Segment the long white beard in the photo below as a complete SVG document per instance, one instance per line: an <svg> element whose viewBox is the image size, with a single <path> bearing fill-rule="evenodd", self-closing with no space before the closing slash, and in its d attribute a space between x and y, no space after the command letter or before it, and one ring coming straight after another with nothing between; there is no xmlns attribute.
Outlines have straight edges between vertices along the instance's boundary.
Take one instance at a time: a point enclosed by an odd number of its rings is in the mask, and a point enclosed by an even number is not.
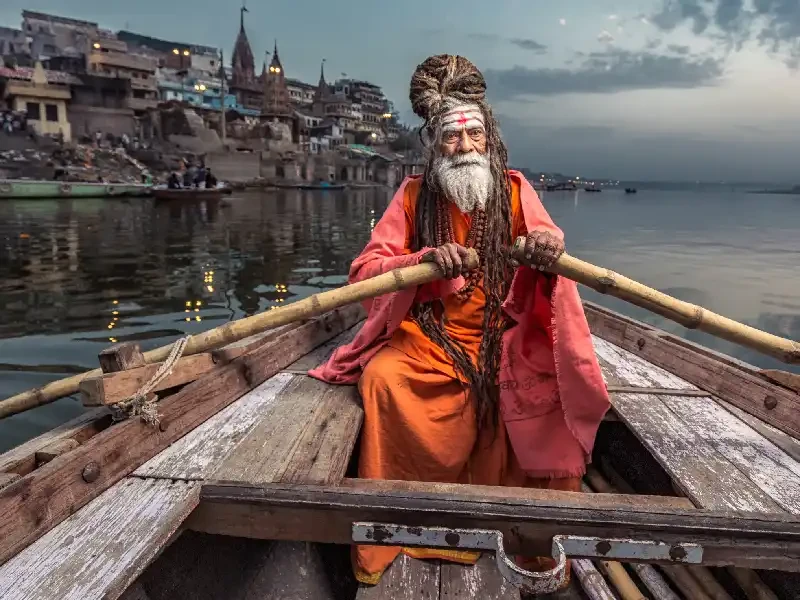
<svg viewBox="0 0 800 600"><path fill-rule="evenodd" d="M457 154L450 156L439 156L434 159L433 167L434 173L441 190L450 201L454 202L461 212L465 214L471 213L477 208L484 210L490 193L492 178L488 153L484 155L474 151L467 154Z"/></svg>

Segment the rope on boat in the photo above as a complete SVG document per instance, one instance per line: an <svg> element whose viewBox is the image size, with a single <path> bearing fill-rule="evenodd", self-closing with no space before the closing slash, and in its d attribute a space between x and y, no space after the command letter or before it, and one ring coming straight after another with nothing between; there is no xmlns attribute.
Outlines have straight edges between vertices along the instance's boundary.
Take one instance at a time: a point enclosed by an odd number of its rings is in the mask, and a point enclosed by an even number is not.
<svg viewBox="0 0 800 600"><path fill-rule="evenodd" d="M174 343L167 357L150 380L146 383L131 397L111 407L114 421L119 421L138 416L146 423L153 426L158 426L161 422L156 406L156 397L148 398L153 390L160 382L171 374L175 366L182 355L191 337L187 335Z"/></svg>

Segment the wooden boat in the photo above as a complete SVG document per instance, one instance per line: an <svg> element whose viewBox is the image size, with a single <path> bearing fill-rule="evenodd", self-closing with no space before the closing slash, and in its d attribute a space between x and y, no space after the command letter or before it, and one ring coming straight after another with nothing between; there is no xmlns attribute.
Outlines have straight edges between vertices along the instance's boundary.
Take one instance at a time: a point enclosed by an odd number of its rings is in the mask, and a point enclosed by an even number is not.
<svg viewBox="0 0 800 600"><path fill-rule="evenodd" d="M158 188L153 188L153 195L157 201L186 201L209 200L219 200L224 195L232 193L227 187L208 188L189 188L171 189L164 187Z"/></svg>
<svg viewBox="0 0 800 600"><path fill-rule="evenodd" d="M0 596L5 600L48 598L302 598L380 600L391 598L520 598L520 591L500 575L501 564L489 552L474 567L398 558L376 587L358 586L349 573L347 544L366 538L375 543L414 538L427 544L438 534L456 546L470 535L485 543L487 529L503 533L508 552L543 553L553 547L554 535L568 549L574 575L570 589L559 598L577 598L579 584L590 598L613 598L595 563L618 590L637 586L659 598L725 598L723 586L740 586L752 597L798 598L800 587L800 381L782 372L761 370L590 303L584 306L613 406L599 434L587 484L594 494L433 483L354 480L356 451L363 415L354 386L327 386L306 374L356 334L365 313L353 303L311 319L176 360L170 373L149 391L161 394L157 429L132 418L113 425L108 405L130 396L157 372L133 343L112 347L99 356L104 373L80 384L84 403L93 408L81 417L0 456ZM639 561L634 581L617 561ZM672 597L654 592L669 581Z"/></svg>
<svg viewBox="0 0 800 600"><path fill-rule="evenodd" d="M99 198L129 196L148 196L151 192L152 186L144 184L100 183L24 180L0 179L0 199L28 199L87 198Z"/></svg>
<svg viewBox="0 0 800 600"><path fill-rule="evenodd" d="M626 194L635 194L637 193L637 189L635 188L626 188L625 191Z"/></svg>
<svg viewBox="0 0 800 600"><path fill-rule="evenodd" d="M585 192L596 193L602 192L603 191L599 188L592 186L588 186L590 187L585 187L584 190Z"/></svg>

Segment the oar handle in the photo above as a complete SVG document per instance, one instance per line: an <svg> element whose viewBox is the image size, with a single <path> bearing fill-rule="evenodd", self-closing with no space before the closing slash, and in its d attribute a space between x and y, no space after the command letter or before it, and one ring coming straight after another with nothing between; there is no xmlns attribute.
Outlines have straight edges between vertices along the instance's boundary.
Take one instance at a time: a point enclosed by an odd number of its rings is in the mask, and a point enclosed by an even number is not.
<svg viewBox="0 0 800 600"><path fill-rule="evenodd" d="M800 364L800 343L771 334L725 317L697 305L685 302L637 282L608 269L599 267L571 256L565 252L546 271L575 281L602 293L616 297L672 320L690 329L697 329L773 357L787 364ZM513 246L511 256L521 264L531 266L524 254L525 237L518 237Z"/></svg>

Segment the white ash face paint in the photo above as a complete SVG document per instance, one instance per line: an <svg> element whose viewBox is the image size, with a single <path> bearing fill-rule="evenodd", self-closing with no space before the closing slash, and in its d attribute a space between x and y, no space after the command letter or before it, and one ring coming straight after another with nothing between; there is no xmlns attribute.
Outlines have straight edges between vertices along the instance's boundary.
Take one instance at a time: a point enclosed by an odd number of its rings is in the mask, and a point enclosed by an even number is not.
<svg viewBox="0 0 800 600"><path fill-rule="evenodd" d="M440 128L442 132L469 130L475 128L485 130L484 116L479 106L472 104L464 104L452 108L445 113L441 120L441 124Z"/></svg>

